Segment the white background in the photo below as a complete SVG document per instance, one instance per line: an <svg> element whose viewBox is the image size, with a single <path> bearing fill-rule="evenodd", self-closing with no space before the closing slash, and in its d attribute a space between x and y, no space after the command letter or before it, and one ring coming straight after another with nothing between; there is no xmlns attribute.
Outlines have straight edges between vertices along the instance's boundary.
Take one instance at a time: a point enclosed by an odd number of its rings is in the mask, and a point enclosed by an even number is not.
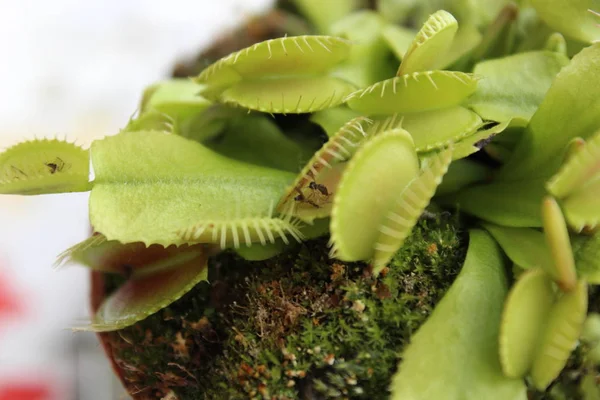
<svg viewBox="0 0 600 400"><path fill-rule="evenodd" d="M135 110L142 91L145 86L168 75L175 61L196 54L200 48L209 44L218 34L270 5L270 0L85 0L0 0L0 147L4 148L21 140L37 137L66 137L87 144L91 139L118 132ZM50 382L58 392L52 400L105 400L119 398L111 385L108 368L93 334L74 334L67 328L84 322L87 317L88 272L79 266L55 272L51 266L57 254L87 235L87 193L31 197L0 196L0 279L7 280L25 310L15 319L0 318L0 397L2 385L7 383L41 381Z"/></svg>

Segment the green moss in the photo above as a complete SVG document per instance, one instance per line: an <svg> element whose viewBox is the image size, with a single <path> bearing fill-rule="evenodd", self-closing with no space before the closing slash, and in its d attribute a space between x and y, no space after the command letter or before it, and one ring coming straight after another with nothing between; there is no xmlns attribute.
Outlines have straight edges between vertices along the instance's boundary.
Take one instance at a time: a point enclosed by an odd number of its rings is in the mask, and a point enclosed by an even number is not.
<svg viewBox="0 0 600 400"><path fill-rule="evenodd" d="M422 218L406 243L380 277L372 278L368 265L361 263L343 263L329 258L326 237L301 244L279 256L263 262L247 262L232 252L224 252L210 261L209 283L203 282L177 302L132 327L110 334L115 357L124 372L130 390L139 391L138 398L159 398L172 391L181 399L387 399L389 382L412 335L425 320L453 281L463 262L467 243L456 220L445 214L432 219ZM584 343L572 355L567 366L553 385L544 393L530 391L528 398L538 400L582 399L581 382L585 376L600 377L600 370L586 362L586 348ZM597 312L600 305L600 291L591 287L590 309ZM114 288L120 282L112 280L108 286Z"/></svg>
<svg viewBox="0 0 600 400"><path fill-rule="evenodd" d="M275 258L262 262L244 261L231 252L225 252L210 261L210 285L204 282L171 306L132 327L110 334L115 356L132 388L149 398L173 391L182 399L222 399L253 398L257 399L340 398L370 399L387 398L387 386L410 337L429 314L453 280L462 264L466 246L455 221L447 216L421 220L406 244L380 278L373 278L367 265L360 263L342 263L329 258L325 238L304 243Z"/></svg>

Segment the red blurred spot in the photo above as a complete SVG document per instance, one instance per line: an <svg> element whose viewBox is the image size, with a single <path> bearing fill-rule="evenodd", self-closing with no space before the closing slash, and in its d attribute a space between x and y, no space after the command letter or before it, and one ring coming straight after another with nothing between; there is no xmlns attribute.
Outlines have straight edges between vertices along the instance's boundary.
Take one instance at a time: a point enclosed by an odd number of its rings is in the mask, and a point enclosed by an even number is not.
<svg viewBox="0 0 600 400"><path fill-rule="evenodd" d="M48 384L32 382L27 383L23 382L24 383L16 383L12 384L8 383L4 385L0 382L0 400L52 400L57 398L53 394L54 392Z"/></svg>
<svg viewBox="0 0 600 400"><path fill-rule="evenodd" d="M3 316L13 317L22 313L22 304L17 298L16 294L14 294L10 284L5 276L0 271L0 321Z"/></svg>

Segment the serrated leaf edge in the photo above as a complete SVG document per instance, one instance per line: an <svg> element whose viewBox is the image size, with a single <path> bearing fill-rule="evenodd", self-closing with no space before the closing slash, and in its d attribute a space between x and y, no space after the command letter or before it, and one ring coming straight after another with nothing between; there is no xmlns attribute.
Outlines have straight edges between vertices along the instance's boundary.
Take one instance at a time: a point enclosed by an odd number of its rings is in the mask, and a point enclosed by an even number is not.
<svg viewBox="0 0 600 400"><path fill-rule="evenodd" d="M373 262L375 274L387 265L395 253L400 249L421 215L430 202L449 167L452 160L452 149L448 148L429 159L429 165L425 166L421 174L410 183L401 194L394 209L390 210L386 217L386 222L379 227L380 237L374 246L375 250Z"/></svg>

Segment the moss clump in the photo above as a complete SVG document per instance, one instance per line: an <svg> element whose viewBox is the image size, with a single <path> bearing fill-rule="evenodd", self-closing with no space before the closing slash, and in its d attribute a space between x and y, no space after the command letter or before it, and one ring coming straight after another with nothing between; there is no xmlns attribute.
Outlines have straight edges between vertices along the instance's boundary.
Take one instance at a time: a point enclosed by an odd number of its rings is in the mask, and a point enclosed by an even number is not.
<svg viewBox="0 0 600 400"><path fill-rule="evenodd" d="M229 251L211 259L209 275L211 284L203 283L171 306L129 328L109 334L116 361L122 368L131 390L139 392L139 398L159 398L172 391L181 399L268 399L387 398L387 387L410 337L427 317L454 279L464 259L466 244L454 219L445 216L432 219L422 219L407 242L395 257L389 268L378 278L373 278L365 263L342 263L328 257L327 240L323 238L298 245L278 257L262 262L248 262Z"/></svg>

